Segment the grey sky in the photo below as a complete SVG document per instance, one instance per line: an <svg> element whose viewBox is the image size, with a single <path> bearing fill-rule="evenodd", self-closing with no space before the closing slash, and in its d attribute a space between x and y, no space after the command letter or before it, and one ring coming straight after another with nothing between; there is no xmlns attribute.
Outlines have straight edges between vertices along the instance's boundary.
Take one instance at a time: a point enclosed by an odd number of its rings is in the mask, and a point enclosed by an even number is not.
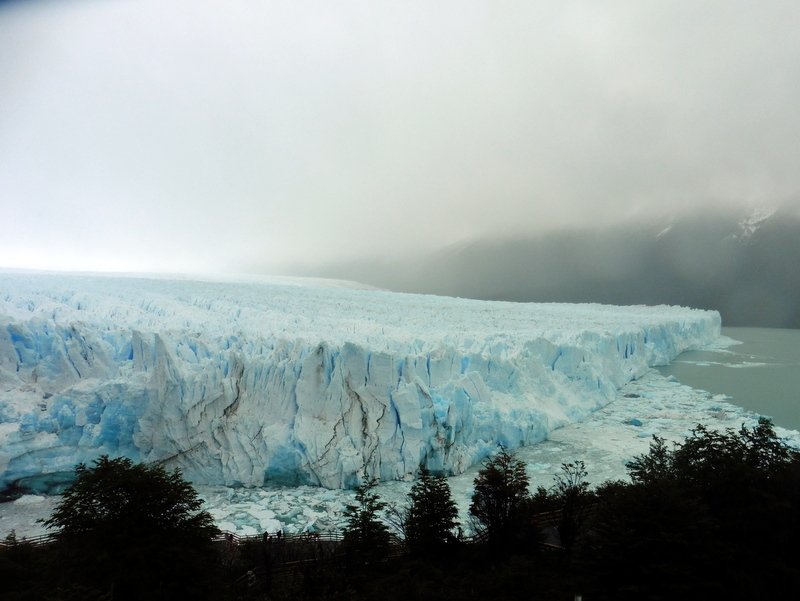
<svg viewBox="0 0 800 601"><path fill-rule="evenodd" d="M794 1L552 1L331 2L94 0L0 4L0 266L102 270L233 271L255 264L279 265L433 249L468 237L610 223L660 212L678 212L704 203L773 205L800 193L800 3Z"/></svg>

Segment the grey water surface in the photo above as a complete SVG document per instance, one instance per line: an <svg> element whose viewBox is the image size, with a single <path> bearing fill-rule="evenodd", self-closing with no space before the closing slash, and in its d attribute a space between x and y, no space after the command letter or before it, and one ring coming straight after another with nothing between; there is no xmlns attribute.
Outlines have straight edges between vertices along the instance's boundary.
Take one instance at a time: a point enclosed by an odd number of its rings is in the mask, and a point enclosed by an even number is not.
<svg viewBox="0 0 800 601"><path fill-rule="evenodd" d="M791 429L800 430L800 329L729 327L722 329L722 334L741 343L717 350L690 351L681 354L669 365L658 368L663 375L676 377L681 383L716 394L730 395L734 404L772 418L776 425Z"/></svg>

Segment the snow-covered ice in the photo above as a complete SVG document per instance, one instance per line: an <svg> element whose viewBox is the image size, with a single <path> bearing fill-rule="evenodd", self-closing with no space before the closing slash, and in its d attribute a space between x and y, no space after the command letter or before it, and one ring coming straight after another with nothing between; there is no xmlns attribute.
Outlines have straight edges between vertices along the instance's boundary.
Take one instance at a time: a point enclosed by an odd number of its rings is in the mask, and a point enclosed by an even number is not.
<svg viewBox="0 0 800 601"><path fill-rule="evenodd" d="M719 314L682 308L487 302L359 289L325 281L179 279L0 273L0 487L16 483L42 490L69 472L77 462L88 462L104 453L180 468L196 484L274 488L253 490L223 489L231 504L240 496L263 507L262 495L293 495L306 488L276 489L274 485L308 485L341 488L358 483L367 475L386 481L408 479L420 463L449 474L462 474L502 444L511 449L556 437L555 429L581 421L614 399L620 387L688 349L698 348L719 337ZM296 523L305 520L271 508L248 527ZM323 502L306 515L322 528L337 521L336 512Z"/></svg>

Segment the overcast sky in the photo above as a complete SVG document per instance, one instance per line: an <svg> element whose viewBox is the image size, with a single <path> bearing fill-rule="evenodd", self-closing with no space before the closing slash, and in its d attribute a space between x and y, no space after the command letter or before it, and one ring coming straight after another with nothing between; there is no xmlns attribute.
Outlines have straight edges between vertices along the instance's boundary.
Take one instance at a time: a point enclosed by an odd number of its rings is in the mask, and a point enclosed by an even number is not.
<svg viewBox="0 0 800 601"><path fill-rule="evenodd" d="M276 266L430 250L471 237L603 224L659 212L676 212L703 204L774 205L800 193L800 1L575 1L368 1L158 0L28 1L0 3L0 266L88 270L237 271L256 265Z"/></svg>

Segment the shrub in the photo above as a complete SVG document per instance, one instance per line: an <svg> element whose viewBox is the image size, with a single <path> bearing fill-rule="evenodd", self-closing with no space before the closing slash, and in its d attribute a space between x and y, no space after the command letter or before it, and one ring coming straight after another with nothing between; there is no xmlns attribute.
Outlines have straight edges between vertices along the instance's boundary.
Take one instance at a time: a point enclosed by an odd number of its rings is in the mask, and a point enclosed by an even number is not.
<svg viewBox="0 0 800 601"><path fill-rule="evenodd" d="M202 502L190 484L183 479L179 471L167 472L161 466L137 464L126 458L111 459L102 455L91 468L82 463L75 467L77 479L62 495L61 501L45 524L51 528L57 528L56 537L66 555L70 581L108 591L114 599L140 598L144 595L157 599L183 598L186 594L193 598L202 598L208 593L207 580L213 558L212 539L217 531L209 514L200 510Z"/></svg>

